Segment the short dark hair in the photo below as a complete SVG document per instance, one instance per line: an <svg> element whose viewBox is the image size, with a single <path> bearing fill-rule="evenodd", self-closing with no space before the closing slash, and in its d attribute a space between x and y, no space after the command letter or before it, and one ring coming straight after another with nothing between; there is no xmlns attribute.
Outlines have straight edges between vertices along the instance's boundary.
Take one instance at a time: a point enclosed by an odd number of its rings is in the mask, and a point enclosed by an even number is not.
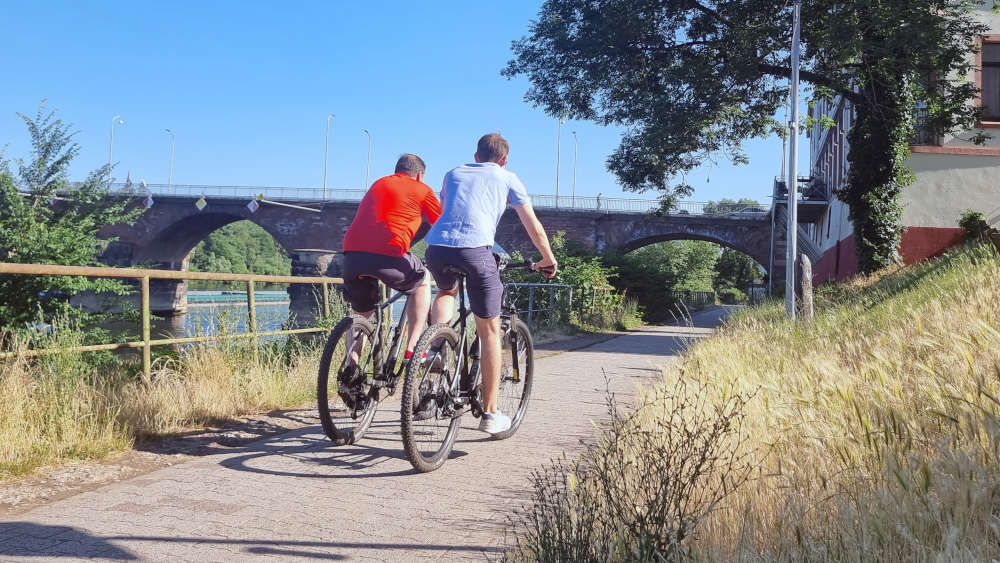
<svg viewBox="0 0 1000 563"><path fill-rule="evenodd" d="M490 133L481 137L478 142L477 149L477 154L481 161L498 163L509 154L509 143L498 133Z"/></svg>
<svg viewBox="0 0 1000 563"><path fill-rule="evenodd" d="M423 160L417 155L410 153L406 153L399 157L395 167L395 173L404 173L414 178L419 174L424 173L426 169L426 166Z"/></svg>

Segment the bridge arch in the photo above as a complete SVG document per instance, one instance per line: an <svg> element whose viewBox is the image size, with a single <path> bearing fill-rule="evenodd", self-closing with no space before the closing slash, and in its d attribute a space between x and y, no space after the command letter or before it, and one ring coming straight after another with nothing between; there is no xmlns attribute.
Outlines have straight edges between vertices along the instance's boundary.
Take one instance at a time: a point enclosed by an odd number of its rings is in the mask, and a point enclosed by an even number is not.
<svg viewBox="0 0 1000 563"><path fill-rule="evenodd" d="M244 216L224 212L206 212L181 218L165 226L149 238L148 242L138 249L133 260L138 263L153 263L162 268L178 270L188 270L188 258L192 250L212 233L227 225L245 220L255 224L266 232L290 255L295 248L294 241L287 240L273 222L255 221L253 217Z"/></svg>
<svg viewBox="0 0 1000 563"><path fill-rule="evenodd" d="M705 234L689 233L665 233L632 240L622 246L618 251L625 253L658 243L672 241L695 240L713 243L724 248L729 248L750 257L767 273L769 262L769 253L758 255L762 249L745 244L736 243L719 237Z"/></svg>

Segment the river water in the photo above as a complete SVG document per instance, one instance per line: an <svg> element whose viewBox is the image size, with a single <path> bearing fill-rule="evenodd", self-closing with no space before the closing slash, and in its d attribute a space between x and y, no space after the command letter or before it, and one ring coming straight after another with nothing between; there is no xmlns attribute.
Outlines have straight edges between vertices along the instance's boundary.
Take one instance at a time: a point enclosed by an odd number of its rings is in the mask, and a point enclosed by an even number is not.
<svg viewBox="0 0 1000 563"><path fill-rule="evenodd" d="M221 331L232 333L246 333L249 315L244 293L219 295L223 292L201 291L188 291L189 307L187 313L169 318L152 317L151 326L151 335L153 339L216 335ZM255 294L258 332L281 330L288 320L289 306L286 292L272 292L260 291ZM109 326L114 332L125 333L133 337L138 337L139 327L134 323L116 322ZM400 299L393 306L393 320L397 321L402 313L405 300Z"/></svg>

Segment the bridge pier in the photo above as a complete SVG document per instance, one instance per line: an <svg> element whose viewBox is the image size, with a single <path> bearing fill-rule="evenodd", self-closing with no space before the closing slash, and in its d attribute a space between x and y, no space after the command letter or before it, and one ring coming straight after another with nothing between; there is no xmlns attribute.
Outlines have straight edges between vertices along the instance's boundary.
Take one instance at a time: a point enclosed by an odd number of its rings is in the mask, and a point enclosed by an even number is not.
<svg viewBox="0 0 1000 563"><path fill-rule="evenodd" d="M315 326L316 321L322 317L322 293L323 289L321 285L291 284L287 290L290 302L289 307L289 322L296 328ZM292 260L291 269L292 276L322 276L341 277L342 253L323 249L295 249L290 252Z"/></svg>

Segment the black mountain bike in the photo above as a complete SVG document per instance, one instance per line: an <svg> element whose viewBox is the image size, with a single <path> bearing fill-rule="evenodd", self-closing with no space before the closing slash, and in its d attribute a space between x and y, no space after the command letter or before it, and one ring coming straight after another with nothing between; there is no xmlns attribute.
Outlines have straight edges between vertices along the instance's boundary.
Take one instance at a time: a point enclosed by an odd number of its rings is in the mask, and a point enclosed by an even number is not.
<svg viewBox="0 0 1000 563"><path fill-rule="evenodd" d="M324 432L337 445L353 444L361 439L370 426L381 400L393 394L397 383L405 368L402 345L407 325L405 313L394 328L390 328L390 307L404 295L396 292L390 299L384 299L384 286L380 285L383 299L376 307L373 321L358 315L345 316L331 332L321 358L317 383L318 409ZM355 354L353 358L348 348L347 335L350 334ZM338 395L344 405L342 409L335 403Z"/></svg>
<svg viewBox="0 0 1000 563"><path fill-rule="evenodd" d="M478 419L483 413L479 366L480 348L478 335L469 343L467 327L471 312L466 305L464 272L452 269L460 278L458 296L459 316L452 324L441 323L430 326L422 335L415 348L413 358L425 358L409 362L401 396L401 421L404 449L413 467L420 472L432 471L443 465L453 449L462 415L469 410ZM493 436L497 439L504 439L513 435L523 420L531 393L533 377L533 340L528 326L517 317L516 308L511 304L505 285L501 313L502 362L498 403L501 411L512 418L511 429ZM501 273L506 269L532 267L530 262L508 264L505 258L496 255Z"/></svg>

